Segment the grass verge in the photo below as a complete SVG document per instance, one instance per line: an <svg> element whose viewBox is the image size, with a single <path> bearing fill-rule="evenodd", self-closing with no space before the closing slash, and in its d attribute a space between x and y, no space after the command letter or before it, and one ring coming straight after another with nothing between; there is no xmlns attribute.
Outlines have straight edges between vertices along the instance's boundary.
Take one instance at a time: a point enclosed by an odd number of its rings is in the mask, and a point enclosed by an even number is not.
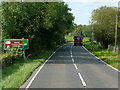
<svg viewBox="0 0 120 90"><path fill-rule="evenodd" d="M118 64L119 63L118 54L116 52L107 50L108 49L104 49L101 45L91 42L86 42L85 44L84 42L85 47L92 53L98 57L105 62L118 69L119 69Z"/></svg>
<svg viewBox="0 0 120 90"><path fill-rule="evenodd" d="M2 88L19 88L29 77L36 68L40 65L52 54L53 50L49 51L47 51L41 54L40 53L39 59L27 59L26 62L17 62L14 64L8 67L5 67L2 71Z"/></svg>

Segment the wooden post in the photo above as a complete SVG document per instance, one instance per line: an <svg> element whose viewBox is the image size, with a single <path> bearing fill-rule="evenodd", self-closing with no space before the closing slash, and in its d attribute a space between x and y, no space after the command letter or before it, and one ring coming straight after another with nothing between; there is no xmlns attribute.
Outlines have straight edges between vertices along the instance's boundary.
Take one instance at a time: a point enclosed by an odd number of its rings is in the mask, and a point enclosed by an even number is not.
<svg viewBox="0 0 120 90"><path fill-rule="evenodd" d="M118 3L118 23L119 21L118 30L118 35L117 33L118 39L118 58L120 59L120 0ZM118 62L118 69L120 70L120 60ZM119 71L119 76L120 74L120 73ZM120 85L119 88L120 90ZM118 79L120 80L120 78ZM120 81L118 82L120 83Z"/></svg>

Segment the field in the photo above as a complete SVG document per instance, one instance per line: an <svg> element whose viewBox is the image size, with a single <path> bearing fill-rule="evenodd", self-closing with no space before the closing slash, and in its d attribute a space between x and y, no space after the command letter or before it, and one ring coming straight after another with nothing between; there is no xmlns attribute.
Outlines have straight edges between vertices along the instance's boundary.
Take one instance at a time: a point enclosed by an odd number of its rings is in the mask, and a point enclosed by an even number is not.
<svg viewBox="0 0 120 90"><path fill-rule="evenodd" d="M65 38L66 42L73 42L74 41L73 36L70 36L66 35Z"/></svg>

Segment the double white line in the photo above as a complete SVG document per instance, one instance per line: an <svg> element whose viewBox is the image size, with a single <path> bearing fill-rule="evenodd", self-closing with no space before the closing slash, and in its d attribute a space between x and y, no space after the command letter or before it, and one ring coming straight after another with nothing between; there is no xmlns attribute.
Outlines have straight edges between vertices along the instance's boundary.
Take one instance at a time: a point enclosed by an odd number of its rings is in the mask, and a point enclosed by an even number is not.
<svg viewBox="0 0 120 90"><path fill-rule="evenodd" d="M71 45L70 52L72 60L73 63L76 70L78 70L78 68L74 61L74 59L72 53L72 47ZM84 87L86 86L85 80L83 78L80 72L79 71L78 75Z"/></svg>

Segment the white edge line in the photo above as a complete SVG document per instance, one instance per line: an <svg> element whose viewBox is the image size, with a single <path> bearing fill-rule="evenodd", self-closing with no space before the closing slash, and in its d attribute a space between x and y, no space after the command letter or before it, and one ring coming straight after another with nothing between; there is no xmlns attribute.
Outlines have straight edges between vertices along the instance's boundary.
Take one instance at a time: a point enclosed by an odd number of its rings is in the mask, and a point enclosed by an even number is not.
<svg viewBox="0 0 120 90"><path fill-rule="evenodd" d="M26 88L26 90L28 89L37 75L43 67L48 60L46 60L42 65L40 68L30 81Z"/></svg>
<svg viewBox="0 0 120 90"><path fill-rule="evenodd" d="M79 72L78 75L82 82L83 86L86 86L86 84L81 74Z"/></svg>
<svg viewBox="0 0 120 90"><path fill-rule="evenodd" d="M57 47L56 51L53 52L51 56L45 61L36 73L30 81L25 90L27 90L30 86L34 80L37 75L46 63L56 52L57 50L61 48L62 46L58 48ZM64 46L64 45L63 44L63 46Z"/></svg>
<svg viewBox="0 0 120 90"><path fill-rule="evenodd" d="M83 46L82 47L92 55L98 59L105 64L115 70L120 72L119 70L108 64L93 54Z"/></svg>

